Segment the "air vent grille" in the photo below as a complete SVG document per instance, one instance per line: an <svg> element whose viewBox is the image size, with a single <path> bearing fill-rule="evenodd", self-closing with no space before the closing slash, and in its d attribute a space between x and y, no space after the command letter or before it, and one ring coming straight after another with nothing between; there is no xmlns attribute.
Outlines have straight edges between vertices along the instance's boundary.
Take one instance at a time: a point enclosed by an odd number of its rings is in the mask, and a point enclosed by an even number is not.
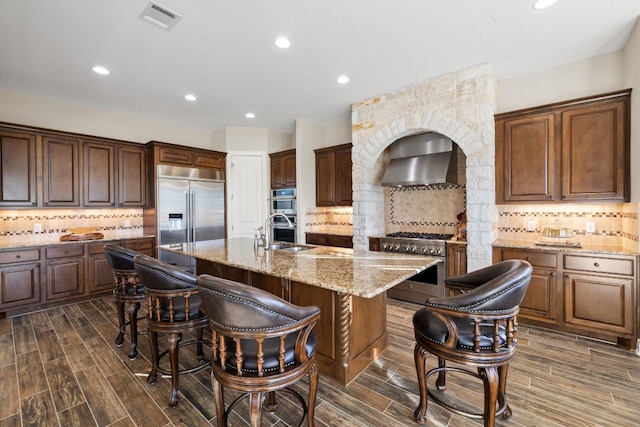
<svg viewBox="0 0 640 427"><path fill-rule="evenodd" d="M168 31L183 17L176 13L154 2L150 2L146 7L140 16L141 19L156 25Z"/></svg>

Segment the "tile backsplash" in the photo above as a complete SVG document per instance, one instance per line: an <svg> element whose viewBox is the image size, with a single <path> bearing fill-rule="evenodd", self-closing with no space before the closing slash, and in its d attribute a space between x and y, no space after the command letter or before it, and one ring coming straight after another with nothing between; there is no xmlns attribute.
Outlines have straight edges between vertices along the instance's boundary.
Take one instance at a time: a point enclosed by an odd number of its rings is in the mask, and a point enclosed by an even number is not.
<svg viewBox="0 0 640 427"><path fill-rule="evenodd" d="M555 223L568 227L574 235L573 239L585 244L617 245L636 250L638 246L638 205L634 203L624 203L622 204L576 204L502 205L498 206L498 213L499 217L498 230L500 239L521 240L535 240L540 238L543 228L547 225ZM587 221L595 223L595 232L587 232L586 225ZM532 225L534 229L528 231L528 225Z"/></svg>
<svg viewBox="0 0 640 427"><path fill-rule="evenodd" d="M466 211L466 189L464 185L442 184L432 184L434 185L405 187L400 188L388 187L384 188L385 208L385 233L390 233L399 231L453 234L457 233L457 215Z"/></svg>
<svg viewBox="0 0 640 427"><path fill-rule="evenodd" d="M314 207L306 209L305 216L305 227L306 231L310 232L344 234L353 234L353 211L352 207Z"/></svg>
<svg viewBox="0 0 640 427"><path fill-rule="evenodd" d="M37 210L0 210L0 236L13 236L35 234L42 234L65 233L71 227L82 227L95 226L100 231L127 229L142 229L143 221L143 209L39 209ZM40 225L42 231L36 232L36 224ZM128 220L128 227L124 226Z"/></svg>

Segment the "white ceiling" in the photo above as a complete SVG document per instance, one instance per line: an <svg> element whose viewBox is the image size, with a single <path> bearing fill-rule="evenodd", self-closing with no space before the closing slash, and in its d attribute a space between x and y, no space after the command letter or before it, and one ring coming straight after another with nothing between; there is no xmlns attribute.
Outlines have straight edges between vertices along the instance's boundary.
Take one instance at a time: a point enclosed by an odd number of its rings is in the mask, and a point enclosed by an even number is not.
<svg viewBox="0 0 640 427"><path fill-rule="evenodd" d="M532 0L157 0L158 4L184 16L170 32L138 18L149 0L0 0L0 88L77 103L202 130L212 130L225 126L257 126L292 132L296 118L308 118L324 124L350 120L350 104L472 65L491 62L498 79L507 79L623 48L640 13L640 0L562 0L543 11L532 10ZM274 39L282 34L292 41L291 49L283 50L273 46ZM111 70L110 76L99 76L90 70L97 63ZM336 78L343 73L352 79L347 85L337 85ZM199 100L190 103L183 98L186 93L194 93ZM257 115L253 120L243 117L249 110Z"/></svg>

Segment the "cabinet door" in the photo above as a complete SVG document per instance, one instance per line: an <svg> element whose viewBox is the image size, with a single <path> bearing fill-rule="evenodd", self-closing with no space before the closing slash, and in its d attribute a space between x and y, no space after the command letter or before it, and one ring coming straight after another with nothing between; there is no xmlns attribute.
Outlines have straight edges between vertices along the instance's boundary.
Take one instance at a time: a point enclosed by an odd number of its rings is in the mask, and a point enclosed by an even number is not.
<svg viewBox="0 0 640 427"><path fill-rule="evenodd" d="M35 206L37 202L36 193L36 135L8 130L0 130L0 207Z"/></svg>
<svg viewBox="0 0 640 427"><path fill-rule="evenodd" d="M147 182L146 149L141 147L122 146L118 148L118 175L119 191L118 193L119 205L125 207L142 207L146 205L147 201Z"/></svg>
<svg viewBox="0 0 640 427"><path fill-rule="evenodd" d="M88 288L86 292L91 293L104 292L115 289L113 272L104 254L100 254L98 255L92 255L88 257L87 274L88 274L87 281Z"/></svg>
<svg viewBox="0 0 640 427"><path fill-rule="evenodd" d="M555 177L555 149L554 114L542 114L528 117L508 120L497 120L496 125L496 203L527 201L547 201L554 200Z"/></svg>
<svg viewBox="0 0 640 427"><path fill-rule="evenodd" d="M190 166L194 164L194 154L193 150L187 147L182 148L174 147L176 148L168 147L158 147L158 159L159 163L172 163L181 165Z"/></svg>
<svg viewBox="0 0 640 427"><path fill-rule="evenodd" d="M194 154L194 165L199 167L218 170L225 170L225 156L203 151L196 151Z"/></svg>
<svg viewBox="0 0 640 427"><path fill-rule="evenodd" d="M337 150L335 156L336 167L335 194L335 206L352 206L352 167L351 146Z"/></svg>
<svg viewBox="0 0 640 427"><path fill-rule="evenodd" d="M562 113L562 199L568 201L588 200L629 201L629 172L628 168L629 148L625 125L626 108L624 101L617 101L576 108Z"/></svg>
<svg viewBox="0 0 640 427"><path fill-rule="evenodd" d="M447 264L446 273L447 277L452 277L467 273L467 257L466 255L467 243L454 243L446 242L446 266Z"/></svg>
<svg viewBox="0 0 640 427"><path fill-rule="evenodd" d="M271 157L270 164L270 176L271 188L275 189L284 187L284 183L283 178L284 174L283 172L284 168L284 164L282 156L277 155Z"/></svg>
<svg viewBox="0 0 640 427"><path fill-rule="evenodd" d="M1 287L0 292L0 308L5 308L41 302L40 301L40 262L36 263L24 263L15 265L0 267L0 283Z"/></svg>
<svg viewBox="0 0 640 427"><path fill-rule="evenodd" d="M617 333L632 334L634 330L633 320L634 316L633 312L635 305L633 299L634 279L612 277L573 273L565 273L564 281L565 322L582 328L606 330Z"/></svg>
<svg viewBox="0 0 640 427"><path fill-rule="evenodd" d="M79 140L44 136L42 145L43 149L43 204L46 206L80 206L80 175Z"/></svg>
<svg viewBox="0 0 640 427"><path fill-rule="evenodd" d="M115 145L106 143L83 142L83 163L84 167L83 196L83 206L98 206L111 207L115 206Z"/></svg>
<svg viewBox="0 0 640 427"><path fill-rule="evenodd" d="M295 187L297 183L296 178L296 162L295 151L294 153L290 153L283 157L283 169L282 173L283 179L283 187Z"/></svg>
<svg viewBox="0 0 640 427"><path fill-rule="evenodd" d="M545 319L556 320L557 279L556 271L536 268L534 268L527 291L520 306L520 317L544 321Z"/></svg>
<svg viewBox="0 0 640 427"><path fill-rule="evenodd" d="M54 300L84 293L84 258L62 258L64 259L47 260L46 272L47 282L47 300Z"/></svg>
<svg viewBox="0 0 640 427"><path fill-rule="evenodd" d="M335 180L336 176L335 165L335 157L333 152L317 152L315 160L316 166L316 206L335 206Z"/></svg>

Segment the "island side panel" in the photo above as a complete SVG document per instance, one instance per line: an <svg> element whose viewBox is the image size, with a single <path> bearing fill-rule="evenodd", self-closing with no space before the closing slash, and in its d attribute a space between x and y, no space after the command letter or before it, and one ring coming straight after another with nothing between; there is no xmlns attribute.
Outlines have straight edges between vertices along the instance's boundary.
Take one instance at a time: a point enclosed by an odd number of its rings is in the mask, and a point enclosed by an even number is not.
<svg viewBox="0 0 640 427"><path fill-rule="evenodd" d="M386 292L384 292L372 298L365 298L354 296L351 297L351 309L352 313L350 325L351 333L349 342L350 352L350 361L349 366L346 371L346 379L345 383L348 383L380 356L381 353L387 348L388 344L386 313Z"/></svg>

